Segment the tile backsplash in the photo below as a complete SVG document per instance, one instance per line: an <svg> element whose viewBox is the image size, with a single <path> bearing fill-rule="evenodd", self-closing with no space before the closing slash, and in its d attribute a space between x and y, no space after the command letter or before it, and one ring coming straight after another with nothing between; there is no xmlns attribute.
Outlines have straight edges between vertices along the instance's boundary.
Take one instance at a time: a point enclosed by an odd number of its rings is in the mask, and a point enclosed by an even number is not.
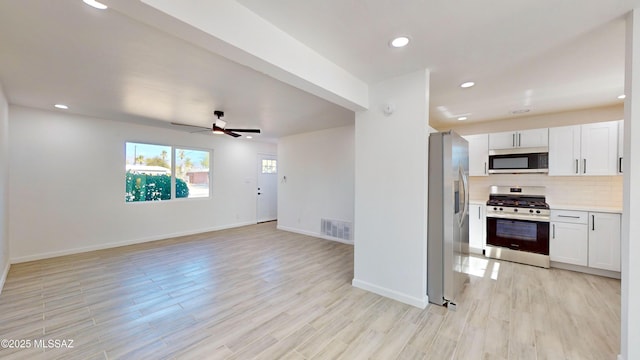
<svg viewBox="0 0 640 360"><path fill-rule="evenodd" d="M547 201L551 206L555 204L582 206L594 206L618 208L623 208L623 176L550 176L543 174L495 174L490 176L478 177L470 177L470 200L485 201L489 198L489 187L493 185L516 186L545 186Z"/></svg>

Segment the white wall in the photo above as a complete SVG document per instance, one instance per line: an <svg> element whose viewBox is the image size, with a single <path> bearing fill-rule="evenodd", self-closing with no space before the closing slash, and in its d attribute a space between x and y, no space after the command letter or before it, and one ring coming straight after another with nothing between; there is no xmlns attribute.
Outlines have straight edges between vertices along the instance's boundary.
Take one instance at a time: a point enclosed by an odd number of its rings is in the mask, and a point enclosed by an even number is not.
<svg viewBox="0 0 640 360"><path fill-rule="evenodd" d="M8 220L9 210L8 188L9 178L8 158L9 154L8 103L3 91L2 85L0 82L0 294L2 291L3 285L7 275L10 265Z"/></svg>
<svg viewBox="0 0 640 360"><path fill-rule="evenodd" d="M355 130L354 126L348 126L291 136L280 139L278 143L279 178L278 191L278 228L319 237L329 238L320 234L320 222L322 218L352 222L354 218L354 135ZM282 179L286 176L286 182Z"/></svg>
<svg viewBox="0 0 640 360"><path fill-rule="evenodd" d="M427 158L429 91L429 72L424 70L385 81L370 88L370 110L356 113L355 157L356 161L355 182L355 244L353 285L421 308L427 305L426 289L427 189ZM385 116L381 108L388 102L393 103L397 109L391 116Z"/></svg>
<svg viewBox="0 0 640 360"><path fill-rule="evenodd" d="M624 207L622 219L621 270L621 353L620 360L627 360L640 359L640 309L638 305L640 298L640 243L638 239L640 235L640 190L637 186L640 182L640 75L640 13L640 9L635 9L627 15L626 42L625 92L627 96L625 101L624 158L630 160L625 164L624 181Z"/></svg>
<svg viewBox="0 0 640 360"><path fill-rule="evenodd" d="M257 153L276 154L276 145L226 137L213 137L127 123L11 106L10 111L10 170L9 232L12 262L17 262L132 243L255 223L256 219L256 205ZM213 149L213 193L210 199L186 199L148 203L124 203L124 187L125 141L143 142Z"/></svg>

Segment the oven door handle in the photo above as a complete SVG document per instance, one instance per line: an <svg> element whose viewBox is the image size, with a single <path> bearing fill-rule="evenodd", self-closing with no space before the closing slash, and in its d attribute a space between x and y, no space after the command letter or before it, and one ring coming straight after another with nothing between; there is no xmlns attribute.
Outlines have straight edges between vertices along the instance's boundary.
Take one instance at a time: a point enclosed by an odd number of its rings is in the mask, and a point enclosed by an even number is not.
<svg viewBox="0 0 640 360"><path fill-rule="evenodd" d="M485 215L487 219L492 218L498 219L515 220L521 220L533 222L540 222L549 223L550 220L548 216L535 216L525 215L503 214L489 214L489 213Z"/></svg>

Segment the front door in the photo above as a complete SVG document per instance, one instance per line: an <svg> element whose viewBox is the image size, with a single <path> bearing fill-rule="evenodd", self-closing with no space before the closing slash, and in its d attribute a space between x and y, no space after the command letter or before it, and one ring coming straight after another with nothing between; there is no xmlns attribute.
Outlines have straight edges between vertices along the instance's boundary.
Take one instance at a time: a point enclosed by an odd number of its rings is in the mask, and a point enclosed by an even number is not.
<svg viewBox="0 0 640 360"><path fill-rule="evenodd" d="M262 222L276 220L277 218L277 159L275 155L258 154L258 170L257 193L257 222Z"/></svg>

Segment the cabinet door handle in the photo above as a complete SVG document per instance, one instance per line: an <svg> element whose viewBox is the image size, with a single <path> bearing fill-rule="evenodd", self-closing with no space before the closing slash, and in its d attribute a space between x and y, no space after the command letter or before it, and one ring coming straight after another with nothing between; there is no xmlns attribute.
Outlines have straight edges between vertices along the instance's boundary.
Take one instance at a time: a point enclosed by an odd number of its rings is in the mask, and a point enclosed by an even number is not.
<svg viewBox="0 0 640 360"><path fill-rule="evenodd" d="M487 162L484 162L484 173L486 176L487 172Z"/></svg>
<svg viewBox="0 0 640 360"><path fill-rule="evenodd" d="M579 160L577 159L575 159L575 173L578 174L579 174Z"/></svg>
<svg viewBox="0 0 640 360"><path fill-rule="evenodd" d="M553 224L552 227L552 238L555 239L555 224Z"/></svg>
<svg viewBox="0 0 640 360"><path fill-rule="evenodd" d="M623 172L622 165L623 157L619 157L618 164L619 173L622 173Z"/></svg>
<svg viewBox="0 0 640 360"><path fill-rule="evenodd" d="M518 147L522 146L521 145L521 133L518 133Z"/></svg>
<svg viewBox="0 0 640 360"><path fill-rule="evenodd" d="M592 231L596 230L595 229L595 215L592 215Z"/></svg>
<svg viewBox="0 0 640 360"><path fill-rule="evenodd" d="M515 147L516 145L516 140L515 142L516 135L514 132L512 135L512 147Z"/></svg>
<svg viewBox="0 0 640 360"><path fill-rule="evenodd" d="M586 174L586 161L588 160L584 159L583 160L583 173Z"/></svg>
<svg viewBox="0 0 640 360"><path fill-rule="evenodd" d="M478 219L481 219L481 207L478 207Z"/></svg>

